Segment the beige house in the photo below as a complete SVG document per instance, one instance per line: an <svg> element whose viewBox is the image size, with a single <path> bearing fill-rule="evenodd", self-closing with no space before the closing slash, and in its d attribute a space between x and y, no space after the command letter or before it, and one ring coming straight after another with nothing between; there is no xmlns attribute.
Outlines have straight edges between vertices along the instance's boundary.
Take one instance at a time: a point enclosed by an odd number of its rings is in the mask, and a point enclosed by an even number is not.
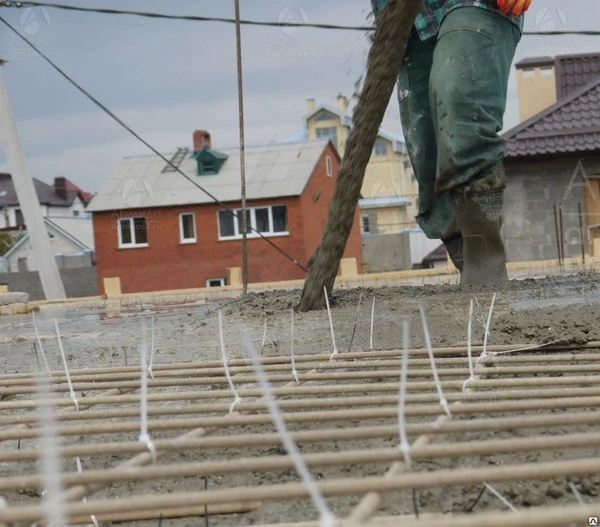
<svg viewBox="0 0 600 527"><path fill-rule="evenodd" d="M367 167L362 188L361 213L361 224L363 232L378 233L396 233L416 225L414 218L417 213L417 186L403 139L380 128L370 162ZM343 157L346 143L352 124L352 118L348 110L349 103L347 98L339 94L336 99L336 107L324 104L317 105L313 98L307 98L307 112L304 117L306 140L313 140L326 138L331 140L338 150L339 154Z"/></svg>

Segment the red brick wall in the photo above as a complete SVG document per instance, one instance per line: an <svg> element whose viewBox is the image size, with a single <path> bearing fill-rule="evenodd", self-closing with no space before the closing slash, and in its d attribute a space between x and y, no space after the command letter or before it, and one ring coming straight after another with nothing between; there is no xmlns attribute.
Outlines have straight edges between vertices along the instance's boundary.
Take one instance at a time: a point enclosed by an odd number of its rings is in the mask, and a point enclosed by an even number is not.
<svg viewBox="0 0 600 527"><path fill-rule="evenodd" d="M103 278L120 277L122 292L128 293L205 287L207 279L228 277L227 268L242 266L241 251L241 240L218 240L217 212L221 207L211 204L141 210L93 213L93 219L99 293L104 294ZM289 236L270 236L270 240L305 267L320 242L327 219L340 161L330 145L323 154L301 197L264 200L249 202L248 207L283 204L287 205ZM250 283L303 279L306 273L263 239L248 239L248 279ZM119 249L117 225L119 217L146 216L148 228L148 247ZM183 212L195 212L197 242L192 244L180 244L179 215ZM362 256L358 207L357 208L354 225L343 257L356 257L362 273ZM331 156L334 178L326 175L326 156ZM230 208L240 207L240 203L227 203Z"/></svg>
<svg viewBox="0 0 600 527"><path fill-rule="evenodd" d="M147 210L94 213L93 218L97 265L98 287L100 294L104 294L103 278L120 277L122 292L127 293L205 287L207 279L227 277L227 267L242 267L241 250L241 240L218 240L217 215L218 205L188 206ZM304 278L305 273L264 240L260 239L248 239L248 278L250 283ZM268 238L306 267L300 198L287 198L249 202L248 206L287 204L289 235ZM147 217L149 247L118 249L117 221L119 217L138 216L142 215ZM180 212L195 212L197 242L192 244L180 244L179 217ZM240 203L226 204L233 209Z"/></svg>
<svg viewBox="0 0 600 527"><path fill-rule="evenodd" d="M334 193L336 180L340 164L339 157L330 144L323 154L301 198L304 221L306 256L307 261L313 255L321 241L329 213L330 204ZM352 230L347 243L343 258L356 258L358 263L358 271L362 274L362 246L360 230L360 213L357 205ZM327 156L331 157L333 177L327 176L326 161Z"/></svg>

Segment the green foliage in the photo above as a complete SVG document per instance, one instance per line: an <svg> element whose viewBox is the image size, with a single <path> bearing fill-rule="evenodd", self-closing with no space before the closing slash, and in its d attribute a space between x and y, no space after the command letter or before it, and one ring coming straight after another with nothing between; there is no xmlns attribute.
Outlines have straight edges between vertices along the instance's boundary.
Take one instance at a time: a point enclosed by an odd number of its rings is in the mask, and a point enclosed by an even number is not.
<svg viewBox="0 0 600 527"><path fill-rule="evenodd" d="M16 240L9 233L5 232L0 232L0 256L5 254L14 244Z"/></svg>

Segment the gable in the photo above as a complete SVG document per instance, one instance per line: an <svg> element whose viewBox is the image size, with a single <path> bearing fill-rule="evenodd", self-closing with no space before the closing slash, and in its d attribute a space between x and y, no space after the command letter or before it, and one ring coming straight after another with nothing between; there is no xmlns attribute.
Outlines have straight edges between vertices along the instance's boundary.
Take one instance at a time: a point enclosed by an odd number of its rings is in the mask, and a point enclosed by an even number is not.
<svg viewBox="0 0 600 527"><path fill-rule="evenodd" d="M594 81L575 91L552 106L505 133L503 137L506 141L506 158L518 157L600 151L600 77Z"/></svg>

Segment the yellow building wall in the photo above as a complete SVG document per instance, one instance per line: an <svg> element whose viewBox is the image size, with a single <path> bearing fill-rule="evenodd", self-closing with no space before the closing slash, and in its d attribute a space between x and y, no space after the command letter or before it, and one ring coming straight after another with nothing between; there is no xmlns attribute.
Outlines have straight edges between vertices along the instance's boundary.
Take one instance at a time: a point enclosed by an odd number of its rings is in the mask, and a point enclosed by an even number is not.
<svg viewBox="0 0 600 527"><path fill-rule="evenodd" d="M556 83L555 71L553 66L545 66L543 67L522 68L517 69L517 79L520 121L522 122L551 106L557 102Z"/></svg>
<svg viewBox="0 0 600 527"><path fill-rule="evenodd" d="M391 224L398 224L397 230L391 232L401 231L402 225L415 226L414 219L417 213L417 188L407 155L395 152L391 141L379 135L378 140L387 142L387 156L377 156L373 153L366 170L361 192L364 198L391 196L401 196L411 201L411 205L406 207L401 219L395 219L385 222ZM338 115L331 114L332 119L322 120L317 120L318 114L308 119L306 123L309 141L317 139L317 129L335 127L337 135L337 145L339 154L342 158L345 152L345 145L349 131ZM308 111L314 110L314 101L309 100ZM340 106L339 111L345 112L345 108ZM395 214L401 214L397 210Z"/></svg>

